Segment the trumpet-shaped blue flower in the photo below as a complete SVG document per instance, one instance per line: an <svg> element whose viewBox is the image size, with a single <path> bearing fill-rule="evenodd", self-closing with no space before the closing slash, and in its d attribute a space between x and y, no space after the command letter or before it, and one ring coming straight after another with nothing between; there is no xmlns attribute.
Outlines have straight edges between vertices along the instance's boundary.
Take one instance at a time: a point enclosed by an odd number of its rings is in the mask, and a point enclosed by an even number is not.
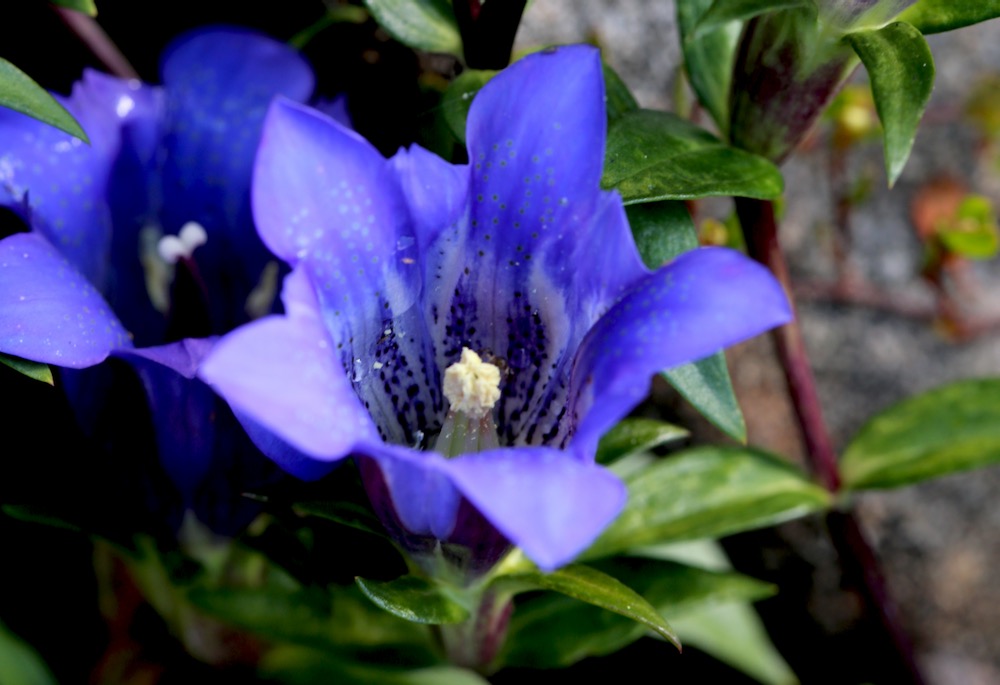
<svg viewBox="0 0 1000 685"><path fill-rule="evenodd" d="M619 512L627 495L621 481L593 461L598 439L645 397L653 372L694 360L789 319L789 309L781 289L764 269L732 250L699 249L650 274L639 259L618 193L599 190L606 124L601 62L597 50L578 45L529 56L497 75L475 98L468 119L469 165L453 166L415 145L386 160L362 138L307 107L277 100L267 115L251 193L257 227L269 248L294 268L283 284L284 315L268 317L236 330L216 345L198 372L236 409L285 441L272 453L286 469L302 477L318 477L346 456L355 455L376 510L400 542L418 557L435 549L459 556L472 572L488 567L513 542L541 567L551 569L572 560Z"/></svg>
<svg viewBox="0 0 1000 685"><path fill-rule="evenodd" d="M193 372L215 336L272 309L278 286L278 265L257 236L250 211L250 181L254 157L268 103L276 95L305 101L314 89L311 69L297 53L277 41L243 29L211 28L186 34L170 46L162 59L162 88L88 71L62 104L80 121L92 141L90 146L24 115L0 108L0 205L19 215L32 230L0 240L0 352L72 368L94 365L111 353L130 362L147 393L160 462L183 501L181 509L194 508L219 529L239 526L212 511L221 502L238 500L240 485L228 481L271 467L238 429L232 416ZM105 369L63 375L64 385L86 428L94 426L105 400L110 373ZM178 524L180 511L174 506L168 517Z"/></svg>

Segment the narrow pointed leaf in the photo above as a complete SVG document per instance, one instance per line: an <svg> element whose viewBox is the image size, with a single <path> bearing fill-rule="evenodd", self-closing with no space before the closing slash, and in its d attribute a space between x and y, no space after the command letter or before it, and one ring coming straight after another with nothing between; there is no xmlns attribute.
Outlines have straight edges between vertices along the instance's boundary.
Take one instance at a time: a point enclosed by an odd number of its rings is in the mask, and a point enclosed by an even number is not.
<svg viewBox="0 0 1000 685"><path fill-rule="evenodd" d="M613 555L635 547L666 542L721 536L777 523L830 507L831 497L826 491L810 482L799 470L775 457L759 450L711 446L687 450L660 460L628 478L629 497L624 512L580 558L590 559Z"/></svg>
<svg viewBox="0 0 1000 685"><path fill-rule="evenodd" d="M508 641L501 659L504 665L539 668L559 668L568 666L586 657L613 653L646 634L646 627L623 616L554 593L531 599L517 607L512 617ZM618 558L601 563L598 568L621 581L641 595L663 616L687 615L702 608L724 603L762 599L773 594L773 586L736 573L707 571L699 568L662 560Z"/></svg>
<svg viewBox="0 0 1000 685"><path fill-rule="evenodd" d="M776 166L759 156L727 146L705 130L670 113L647 110L638 110L622 116L609 128L602 187L618 189L626 204L675 199L690 199L709 196L734 196L773 199L782 193L783 180Z"/></svg>
<svg viewBox="0 0 1000 685"><path fill-rule="evenodd" d="M479 91L497 72L492 70L485 70L467 69L460 74L448 87L442 99L442 105L444 117L449 129L459 141L465 144L466 123L470 106L475 96Z"/></svg>
<svg viewBox="0 0 1000 685"><path fill-rule="evenodd" d="M793 685L798 682L794 673L771 642L763 625L751 606L741 603L701 606L695 611L681 615L674 621L683 641L749 675L764 685Z"/></svg>
<svg viewBox="0 0 1000 685"><path fill-rule="evenodd" d="M685 69L692 87L703 107L710 113L719 131L725 134L728 128L729 114L728 102L734 57L742 25L735 21L713 30L704 30L698 38L692 35L705 12L712 6L714 0L684 0L677 3L677 16Z"/></svg>
<svg viewBox="0 0 1000 685"><path fill-rule="evenodd" d="M924 34L938 33L952 30L1000 17L1000 3L980 0L917 0L919 1L901 14L899 19L914 26Z"/></svg>
<svg viewBox="0 0 1000 685"><path fill-rule="evenodd" d="M365 0L365 5L379 24L398 41L410 47L430 52L447 53L462 58L462 40L450 4L445 0Z"/></svg>
<svg viewBox="0 0 1000 685"><path fill-rule="evenodd" d="M50 385L54 385L54 379L50 368L48 365L1 353L0 354L0 363L1 363L30 378L46 383Z"/></svg>
<svg viewBox="0 0 1000 685"><path fill-rule="evenodd" d="M43 660L32 648L0 623L0 681L6 685L56 685L56 681Z"/></svg>
<svg viewBox="0 0 1000 685"><path fill-rule="evenodd" d="M846 449L841 464L841 472L845 487L856 489L887 488L905 485L948 474L971 469L1000 461L1000 379L993 378L962 381L941 387L902 402L871 419L858 433Z"/></svg>
<svg viewBox="0 0 1000 685"><path fill-rule="evenodd" d="M602 437L597 450L596 459L599 463L608 464L635 453L649 450L664 443L676 441L687 437L689 433L686 429L657 420L638 418L630 418L622 421Z"/></svg>
<svg viewBox="0 0 1000 685"><path fill-rule="evenodd" d="M470 617L468 609L449 597L442 587L415 576L404 576L393 581L383 582L356 578L357 585L372 602L389 613L412 622L436 625L458 623Z"/></svg>
<svg viewBox="0 0 1000 685"><path fill-rule="evenodd" d="M192 604L212 616L271 640L311 647L329 652L388 647L417 649L429 646L426 632L415 624L401 620L375 607L357 589L349 588L328 592L320 588L292 589L267 587L257 588L206 588L198 587L186 594Z"/></svg>
<svg viewBox="0 0 1000 685"><path fill-rule="evenodd" d="M374 516L368 508L354 502L333 500L335 501L312 501L295 503L294 508L297 514L317 517L367 533L384 538L388 537L384 528L378 518Z"/></svg>
<svg viewBox="0 0 1000 685"><path fill-rule="evenodd" d="M893 185L902 171L911 150L919 123L932 91L935 71L932 55L926 41L920 32L909 24L897 22L876 30L859 31L848 34L846 38L865 66L870 78L874 100L884 131L884 153L889 186Z"/></svg>
<svg viewBox="0 0 1000 685"><path fill-rule="evenodd" d="M639 108L638 104L631 92L615 71L605 63L603 69L605 84L605 93L608 121L612 122L624 115Z"/></svg>
<svg viewBox="0 0 1000 685"><path fill-rule="evenodd" d="M531 572L501 576L494 583L494 587L515 592L534 590L549 590L626 617L652 630L680 648L679 641L668 623L652 605L639 594L615 578L594 568L581 565L572 565L551 573Z"/></svg>
<svg viewBox="0 0 1000 685"><path fill-rule="evenodd" d="M0 106L4 106L25 114L57 128L88 143L89 139L77 121L47 92L26 74L9 62L0 57Z"/></svg>
<svg viewBox="0 0 1000 685"><path fill-rule="evenodd" d="M97 9L94 0L52 0L53 4L70 9L75 10L92 17L97 16Z"/></svg>
<svg viewBox="0 0 1000 685"><path fill-rule="evenodd" d="M698 21L689 39L696 39L733 21L745 21L759 15L784 9L808 7L812 7L813 3L809 0L715 0Z"/></svg>
<svg viewBox="0 0 1000 685"><path fill-rule="evenodd" d="M731 382L724 353L719 352L702 360L666 371L664 375L668 382L709 421L732 438L740 442L746 442L746 425ZM655 268L684 252L699 247L696 230L686 206L677 200L629 206L627 210L630 225L642 258L649 268Z"/></svg>

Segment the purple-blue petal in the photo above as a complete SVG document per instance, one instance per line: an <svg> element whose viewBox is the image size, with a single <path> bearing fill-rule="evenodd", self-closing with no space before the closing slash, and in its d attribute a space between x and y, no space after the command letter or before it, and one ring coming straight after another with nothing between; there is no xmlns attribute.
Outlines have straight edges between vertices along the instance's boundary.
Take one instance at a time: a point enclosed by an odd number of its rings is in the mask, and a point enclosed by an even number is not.
<svg viewBox="0 0 1000 685"><path fill-rule="evenodd" d="M0 352L40 362L78 368L101 362L113 349L131 346L128 335L96 289L41 235L21 232L0 241Z"/></svg>
<svg viewBox="0 0 1000 685"><path fill-rule="evenodd" d="M214 340L185 340L180 342L162 346L122 351L116 355L129 362L136 372L145 389L156 440L160 463L180 492L184 501L190 505L197 487L201 484L212 465L217 440L215 412L216 396L208 386L193 377L202 356L213 346Z"/></svg>
<svg viewBox="0 0 1000 685"><path fill-rule="evenodd" d="M582 343L576 360L570 393L570 410L577 427L572 443L583 453L594 454L598 439L646 396L650 377L658 371L697 360L788 321L792 314L783 290L766 268L737 252L722 248L703 248L686 253L637 283L593 328Z"/></svg>
<svg viewBox="0 0 1000 685"><path fill-rule="evenodd" d="M129 135L130 145L138 146L135 155L149 155L151 134L160 112L159 90L87 70L69 98L58 98L83 126L91 141L89 145L39 121L5 108L0 108L0 204L18 210L24 204L30 205L30 216L22 216L32 227L42 233L93 283L103 289L108 272L112 213L106 195L116 158L123 143L123 130L134 129ZM130 196L145 198L147 193L143 174L122 175Z"/></svg>
<svg viewBox="0 0 1000 685"><path fill-rule="evenodd" d="M244 326L221 339L199 369L199 376L215 389L236 411L247 415L294 447L322 460L335 461L348 455L359 441L378 439L378 434L368 413L358 399L344 369L336 359L332 340L317 318L308 316L287 317L271 316Z"/></svg>
<svg viewBox="0 0 1000 685"><path fill-rule="evenodd" d="M276 95L304 102L311 93L315 82L311 69L302 56L286 44L251 30L233 27L215 27L189 32L170 45L161 62L166 103L161 178L162 205L157 215L164 233L173 234L191 220L204 226L209 240L195 255L210 298L209 305L218 330L245 321L244 300L259 281L265 265L271 258L254 229L250 206L250 186L254 159L268 105Z"/></svg>
<svg viewBox="0 0 1000 685"><path fill-rule="evenodd" d="M625 485L605 468L571 457L567 452L541 447L525 447L514 449L503 449L466 456L446 462L444 467L455 487L501 532L543 570L552 570L569 562L587 547L620 512L627 497Z"/></svg>
<svg viewBox="0 0 1000 685"><path fill-rule="evenodd" d="M453 165L421 147L413 144L409 149L399 151L390 161L399 177L422 255L441 232L463 220L468 206L469 180L469 167L465 165Z"/></svg>
<svg viewBox="0 0 1000 685"><path fill-rule="evenodd" d="M306 273L316 295L323 322L336 348L335 355L355 381L357 391L387 439L412 445L430 426L441 399L435 390L437 376L429 350L430 339L418 304L421 292L422 262L397 170L366 141L316 111L284 100L275 102L269 112L256 165L253 193L255 215L263 240L279 256Z"/></svg>

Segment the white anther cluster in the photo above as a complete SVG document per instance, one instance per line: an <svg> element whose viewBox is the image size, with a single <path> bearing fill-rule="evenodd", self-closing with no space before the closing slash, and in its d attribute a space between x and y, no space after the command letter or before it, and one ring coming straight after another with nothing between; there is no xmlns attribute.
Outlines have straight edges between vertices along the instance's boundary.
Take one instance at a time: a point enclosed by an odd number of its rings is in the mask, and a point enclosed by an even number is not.
<svg viewBox="0 0 1000 685"><path fill-rule="evenodd" d="M500 370L496 365L483 361L479 355L467 348L463 348L460 361L449 366L444 373L443 392L450 403L452 412L461 412L472 418L481 418L490 412L500 397L499 385L501 378Z"/></svg>
<svg viewBox="0 0 1000 685"><path fill-rule="evenodd" d="M196 248L207 242L207 234L204 228L197 222L191 221L184 224L176 236L170 235L164 236L158 241L157 249L161 258L168 264L176 264L178 260L191 258Z"/></svg>

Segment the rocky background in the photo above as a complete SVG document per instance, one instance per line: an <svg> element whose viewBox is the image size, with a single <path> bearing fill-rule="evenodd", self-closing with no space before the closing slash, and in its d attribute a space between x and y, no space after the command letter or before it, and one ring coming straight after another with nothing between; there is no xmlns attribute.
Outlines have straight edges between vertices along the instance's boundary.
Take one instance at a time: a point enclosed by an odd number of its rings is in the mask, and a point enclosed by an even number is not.
<svg viewBox="0 0 1000 685"><path fill-rule="evenodd" d="M911 395L956 379L1000 374L1000 329L988 325L1000 312L1000 265L995 261L970 265L951 285L959 307L983 327L969 339L955 342L933 319L837 300L825 286L835 275L836 202L827 132L821 128L784 167L787 191L782 236L800 295L799 310L827 420L837 446L843 446L871 415ZM1000 468L957 475L902 490L866 494L859 499L859 516L879 556L925 676L935 685L1000 683L1000 586L992 574L1000 559ZM879 298L920 314L933 306L934 294L920 275L924 249L915 232L913 214L921 201L945 195L954 187L984 195L1000 206L1000 154L985 144L982 131L965 111L973 92L988 92L987 79L1000 75L1000 20L929 38L937 69L936 87L907 167L893 190L886 189L879 141L856 145L845 158L847 180L871 179L872 192L847 215L853 239L846 259L853 274ZM632 0L536 0L528 7L518 38L519 45L591 40L603 47L605 59L619 72L645 108L671 109L680 56L673 3ZM756 562L765 573L787 563L790 548L799 568L812 575L801 595L822 632L833 636L850 631L860 612L856 599L841 590L835 555L816 520L780 528L783 551ZM747 415L751 442L800 459L801 448L768 339L742 346L731 355L733 377ZM731 210L726 204L710 203L698 215L723 217ZM865 83L863 68L851 82ZM825 659L821 646L811 658Z"/></svg>

